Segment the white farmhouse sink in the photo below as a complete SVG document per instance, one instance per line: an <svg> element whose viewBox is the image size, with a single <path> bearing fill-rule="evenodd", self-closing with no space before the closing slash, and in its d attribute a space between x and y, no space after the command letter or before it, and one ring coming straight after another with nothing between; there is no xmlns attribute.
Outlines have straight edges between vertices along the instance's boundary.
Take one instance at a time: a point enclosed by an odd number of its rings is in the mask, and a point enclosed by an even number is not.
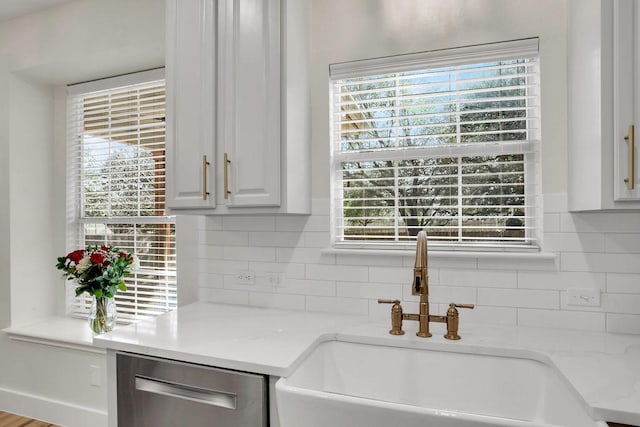
<svg viewBox="0 0 640 427"><path fill-rule="evenodd" d="M380 427L427 427L516 426L606 427L605 423L592 420L583 400L552 365L533 359L383 346L335 341L329 341L320 344L300 365L290 377L280 379L276 385L276 399L281 427L351 427L355 426Z"/></svg>

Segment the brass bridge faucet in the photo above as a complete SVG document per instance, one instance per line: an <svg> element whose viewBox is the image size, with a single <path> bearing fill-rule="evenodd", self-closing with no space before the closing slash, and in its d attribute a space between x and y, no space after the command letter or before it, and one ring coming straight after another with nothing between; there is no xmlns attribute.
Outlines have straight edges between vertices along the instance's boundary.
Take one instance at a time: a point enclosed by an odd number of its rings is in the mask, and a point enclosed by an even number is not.
<svg viewBox="0 0 640 427"><path fill-rule="evenodd" d="M447 327L447 332L443 337L452 340L458 340L462 337L458 334L459 318L459 314L457 308L465 308L474 309L474 304L460 304L450 303L446 316L429 315L427 262L428 260L427 237L425 231L420 231L417 236L416 252L416 256L414 268L414 278L412 288L412 295L420 295L419 310L419 314L415 314L403 313L402 307L399 300L387 300L379 299L377 303L384 303L393 304L391 310L391 317L392 327L389 333L393 335L403 335L402 324L402 320L409 320L418 321L419 325L416 335L420 337L431 337L432 335L429 330L429 323L434 322L445 323Z"/></svg>

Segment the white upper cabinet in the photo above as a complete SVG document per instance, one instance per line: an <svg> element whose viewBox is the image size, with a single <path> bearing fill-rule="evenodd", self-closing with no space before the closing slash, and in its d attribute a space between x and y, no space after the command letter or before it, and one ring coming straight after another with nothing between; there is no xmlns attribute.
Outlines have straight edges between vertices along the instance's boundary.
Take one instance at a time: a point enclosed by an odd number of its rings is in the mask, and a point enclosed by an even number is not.
<svg viewBox="0 0 640 427"><path fill-rule="evenodd" d="M637 0L616 0L613 4L614 47L613 51L614 67L614 116L613 120L614 130L614 201L618 202L627 201L640 201L640 174L638 160L640 159L636 147L640 146L640 30L638 26L640 22L640 5Z"/></svg>
<svg viewBox="0 0 640 427"><path fill-rule="evenodd" d="M267 0L220 0L219 35L219 79L221 83L218 101L220 123L218 128L219 154L227 153L226 174L226 198L228 206L280 206L280 200L280 8L279 1ZM223 169L223 184L225 179Z"/></svg>
<svg viewBox="0 0 640 427"><path fill-rule="evenodd" d="M640 136L640 41L637 26L640 21L638 14L638 2L634 0L570 0L568 11L569 20L568 33L568 87L569 189L569 209L573 211L617 210L640 210L640 176L638 169L638 137L633 138L633 128Z"/></svg>
<svg viewBox="0 0 640 427"><path fill-rule="evenodd" d="M215 32L216 2L212 0L167 0L166 83L166 152L166 204L168 208L214 208L216 204L213 167L216 161L215 154L215 76L216 70L215 45Z"/></svg>
<svg viewBox="0 0 640 427"><path fill-rule="evenodd" d="M310 213L310 127L308 70L310 6L308 0L167 0L167 77L168 103L167 168L167 205L177 213L227 214L242 213ZM203 156L210 160L207 166Z"/></svg>

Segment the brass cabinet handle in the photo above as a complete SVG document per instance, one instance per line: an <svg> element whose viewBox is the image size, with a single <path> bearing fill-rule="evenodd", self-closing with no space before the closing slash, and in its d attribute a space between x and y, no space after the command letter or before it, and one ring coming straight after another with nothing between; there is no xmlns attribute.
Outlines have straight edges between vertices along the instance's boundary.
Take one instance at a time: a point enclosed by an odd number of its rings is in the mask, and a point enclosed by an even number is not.
<svg viewBox="0 0 640 427"><path fill-rule="evenodd" d="M228 159L228 155L225 151L224 156L224 198L225 200L229 198L229 193L230 195L231 191L229 191L228 172L228 165L232 162Z"/></svg>
<svg viewBox="0 0 640 427"><path fill-rule="evenodd" d="M634 125L630 125L628 129L628 135L623 138L627 141L628 149L628 177L624 179L625 184L626 183L628 190L633 190L635 186L635 144L634 129Z"/></svg>
<svg viewBox="0 0 640 427"><path fill-rule="evenodd" d="M203 184L202 186L203 190L202 194L203 200L207 200L207 196L210 194L207 190L207 166L210 165L210 161L209 163L206 155L203 155L202 162L202 170Z"/></svg>

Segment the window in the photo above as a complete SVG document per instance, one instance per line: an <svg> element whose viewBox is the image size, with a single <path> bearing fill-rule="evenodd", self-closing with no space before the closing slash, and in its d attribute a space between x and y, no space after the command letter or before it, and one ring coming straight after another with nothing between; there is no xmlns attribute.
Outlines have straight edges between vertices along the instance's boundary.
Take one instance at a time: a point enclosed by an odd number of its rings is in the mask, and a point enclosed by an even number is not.
<svg viewBox="0 0 640 427"><path fill-rule="evenodd" d="M175 218L166 215L165 206L165 86L163 70L154 70L135 74L69 86L67 94L68 154L68 221L70 225L67 241L70 250L92 245L113 245L138 255L141 267L126 280L128 291L118 293L116 300L119 320L131 320L145 316L155 315L175 308L177 301L176 277ZM86 315L89 307L88 297L75 298L72 292L69 297L68 311L75 315Z"/></svg>
<svg viewBox="0 0 640 427"><path fill-rule="evenodd" d="M400 247L412 245L419 230L426 230L431 243L443 249L537 249L538 186L539 100L538 39L517 41L436 51L331 65L332 189L333 236L336 247Z"/></svg>

